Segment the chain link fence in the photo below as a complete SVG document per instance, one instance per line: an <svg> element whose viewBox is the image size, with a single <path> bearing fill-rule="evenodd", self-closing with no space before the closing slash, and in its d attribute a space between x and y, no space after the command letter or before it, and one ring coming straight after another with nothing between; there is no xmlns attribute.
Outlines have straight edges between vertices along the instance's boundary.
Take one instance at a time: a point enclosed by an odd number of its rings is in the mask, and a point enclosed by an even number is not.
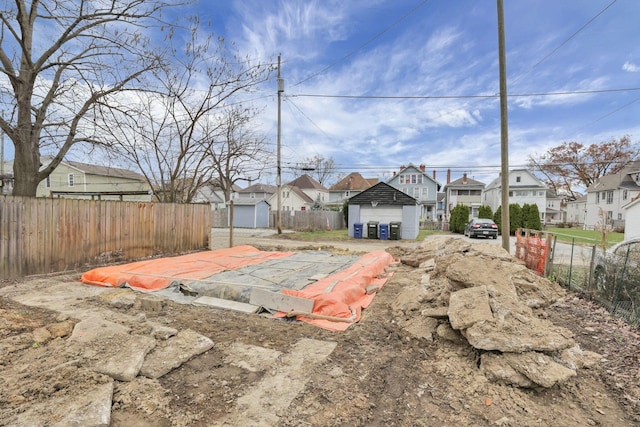
<svg viewBox="0 0 640 427"><path fill-rule="evenodd" d="M629 242L614 246L606 251L596 243L590 244L576 243L574 238L571 243L560 242L554 235L552 246L548 277L569 289L582 294L596 302L611 313L622 318L635 325L640 325L640 239L636 242Z"/></svg>

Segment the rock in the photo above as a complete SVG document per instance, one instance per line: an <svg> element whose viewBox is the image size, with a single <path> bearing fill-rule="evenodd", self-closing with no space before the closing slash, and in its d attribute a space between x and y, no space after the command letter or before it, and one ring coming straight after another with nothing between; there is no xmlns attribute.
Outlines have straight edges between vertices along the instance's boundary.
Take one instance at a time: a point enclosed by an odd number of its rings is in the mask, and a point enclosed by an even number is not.
<svg viewBox="0 0 640 427"><path fill-rule="evenodd" d="M158 312L162 310L164 304L164 300L156 297L145 295L146 296L138 297L137 299L139 303L142 310L153 312Z"/></svg>
<svg viewBox="0 0 640 427"><path fill-rule="evenodd" d="M561 352L556 361L569 368L575 370L585 368L591 368L602 360L602 355L588 351L584 351L577 345L576 345Z"/></svg>
<svg viewBox="0 0 640 427"><path fill-rule="evenodd" d="M46 326L47 330L51 333L52 338L62 338L71 335L75 325L73 321L68 320L64 320L57 323L50 324Z"/></svg>
<svg viewBox="0 0 640 427"><path fill-rule="evenodd" d="M187 329L179 332L176 336L172 337L165 341L158 343L155 349L147 355L140 371L141 375L154 379L158 378L178 367L193 357L202 353L212 348L214 344L212 340L191 330Z"/></svg>
<svg viewBox="0 0 640 427"><path fill-rule="evenodd" d="M521 353L529 351L538 351L547 352L560 351L575 345L570 331L542 319L508 316L501 321L497 320L478 322L463 331L463 334L473 347L484 350L496 350L507 353Z"/></svg>
<svg viewBox="0 0 640 427"><path fill-rule="evenodd" d="M129 309L135 305L136 297L134 294L128 293L129 294L119 295L109 301L109 305L115 308L120 309Z"/></svg>
<svg viewBox="0 0 640 427"><path fill-rule="evenodd" d="M433 336L439 323L436 319L428 317L417 316L412 318L408 321L403 324L403 329L409 333L413 336L417 338L421 338L425 339L430 342L434 341L433 340Z"/></svg>
<svg viewBox="0 0 640 427"><path fill-rule="evenodd" d="M421 263L419 266L419 268L426 269L424 270L428 272L431 271L435 269L435 259L433 258L429 258Z"/></svg>
<svg viewBox="0 0 640 427"><path fill-rule="evenodd" d="M425 293L425 288L420 285L415 285L404 288L402 292L399 294L391 305L392 310L400 312L405 312L418 310L422 301L422 298Z"/></svg>
<svg viewBox="0 0 640 427"><path fill-rule="evenodd" d="M51 339L53 337L52 336L48 329L44 327L40 327L32 331L33 341L37 343L44 343Z"/></svg>
<svg viewBox="0 0 640 427"><path fill-rule="evenodd" d="M445 306L443 307L436 307L423 309L420 314L425 317L430 317L438 319L448 319L448 312L449 308Z"/></svg>
<svg viewBox="0 0 640 427"><path fill-rule="evenodd" d="M155 347L156 343L155 339L147 336L135 335L124 335L116 348L112 346L102 346L102 350L97 361L94 364L92 369L96 372L107 375L119 381L132 381L138 374L149 351Z"/></svg>
<svg viewBox="0 0 640 427"><path fill-rule="evenodd" d="M486 286L481 286L460 290L450 294L448 314L449 320L453 329L465 329L478 322L493 319L492 311L489 302L489 298Z"/></svg>
<svg viewBox="0 0 640 427"><path fill-rule="evenodd" d="M175 336L178 332L178 330L173 328L161 325L153 325L151 334L155 338L161 340L166 340L173 336Z"/></svg>
<svg viewBox="0 0 640 427"><path fill-rule="evenodd" d="M544 354L537 352L528 352L519 354L511 353L496 354L486 353L481 356L481 366L488 364L481 370L488 373L488 378L494 380L499 380L524 387L527 387L520 375L524 377L532 383L547 388L551 387L558 383L561 383L576 375L575 371L564 366L556 362L550 357Z"/></svg>
<svg viewBox="0 0 640 427"><path fill-rule="evenodd" d="M123 325L114 322L108 321L98 317L91 317L78 322L75 326L71 335L70 340L74 341L87 343L99 339L105 339L117 335L129 333L129 328Z"/></svg>

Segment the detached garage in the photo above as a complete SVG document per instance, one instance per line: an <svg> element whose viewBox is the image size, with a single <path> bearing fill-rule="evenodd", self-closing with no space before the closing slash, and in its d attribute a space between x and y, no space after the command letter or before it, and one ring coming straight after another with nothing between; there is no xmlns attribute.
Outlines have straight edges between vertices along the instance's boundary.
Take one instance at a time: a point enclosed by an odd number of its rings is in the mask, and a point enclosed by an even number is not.
<svg viewBox="0 0 640 427"><path fill-rule="evenodd" d="M416 239L419 232L419 221L421 209L421 205L419 201L384 182L380 182L348 200L348 232L350 237L354 237L354 223L363 224L366 230L367 223L375 221L381 224L389 224L393 222L401 222L400 233L400 239ZM365 230L363 237L368 236Z"/></svg>
<svg viewBox="0 0 640 427"><path fill-rule="evenodd" d="M241 228L269 228L269 217L270 205L267 201L258 199L234 199L233 220L233 226ZM230 218L228 222L230 224Z"/></svg>

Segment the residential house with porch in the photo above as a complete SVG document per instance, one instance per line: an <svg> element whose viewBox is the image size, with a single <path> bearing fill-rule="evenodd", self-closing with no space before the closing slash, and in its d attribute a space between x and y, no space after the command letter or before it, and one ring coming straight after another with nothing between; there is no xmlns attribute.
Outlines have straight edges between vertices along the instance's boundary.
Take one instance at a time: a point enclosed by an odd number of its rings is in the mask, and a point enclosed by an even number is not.
<svg viewBox="0 0 640 427"><path fill-rule="evenodd" d="M544 225L546 221L546 215L547 205L546 201L547 187L545 183L539 179L531 172L525 169L514 169L509 172L508 185L508 190L509 204L518 204L522 206L525 204L536 204L540 213L541 221ZM493 213L501 206L502 190L502 186L501 177L499 176L486 186L482 194L482 205L490 206Z"/></svg>
<svg viewBox="0 0 640 427"><path fill-rule="evenodd" d="M462 177L446 184L444 187L445 199L445 218L448 220L453 209L458 205L468 206L470 209L470 218L478 218L479 208L482 204L482 192L485 187L485 183L469 178L465 172Z"/></svg>
<svg viewBox="0 0 640 427"><path fill-rule="evenodd" d="M441 185L433 178L427 174L425 165L415 166L411 164L407 166L401 166L400 171L393 176L387 183L393 187L416 199L421 206L420 219L428 221L437 221L437 195Z"/></svg>
<svg viewBox="0 0 640 427"><path fill-rule="evenodd" d="M603 223L614 228L623 228L625 219L625 210L623 207L631 202L640 192L640 160L632 162L617 173L604 176L598 179L591 185L587 189L587 197L585 227L591 229Z"/></svg>

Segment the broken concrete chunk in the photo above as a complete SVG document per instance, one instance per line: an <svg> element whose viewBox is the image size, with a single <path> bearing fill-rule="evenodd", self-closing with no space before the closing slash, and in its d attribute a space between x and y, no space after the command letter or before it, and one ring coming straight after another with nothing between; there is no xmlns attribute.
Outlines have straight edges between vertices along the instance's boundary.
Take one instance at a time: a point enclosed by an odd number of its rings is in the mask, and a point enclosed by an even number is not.
<svg viewBox="0 0 640 427"><path fill-rule="evenodd" d="M426 317L430 317L438 319L447 319L448 317L448 312L449 308L446 306L442 306L444 307L436 307L423 309L421 312L421 315Z"/></svg>
<svg viewBox="0 0 640 427"><path fill-rule="evenodd" d="M491 353L485 353L481 355L481 361L480 370L488 380L525 388L533 387L534 383L525 376L518 372L507 363L502 355Z"/></svg>
<svg viewBox="0 0 640 427"><path fill-rule="evenodd" d="M492 311L489 302L489 296L486 286L480 286L478 287L468 288L457 291L451 294L449 302L448 316L453 329L465 329L475 324L475 323L493 319Z"/></svg>
<svg viewBox="0 0 640 427"><path fill-rule="evenodd" d="M162 310L164 302L162 299L155 297L146 295L137 298L139 302L141 309L146 311L153 312L158 312Z"/></svg>
<svg viewBox="0 0 640 427"><path fill-rule="evenodd" d="M52 336L48 329L44 327L40 327L42 328L38 328L34 329L32 333L33 337L33 341L37 343L42 343L46 342L52 338Z"/></svg>
<svg viewBox="0 0 640 427"><path fill-rule="evenodd" d="M537 351L548 352L561 351L576 344L571 337L571 332L542 319L534 318L528 318L526 322L512 316L508 316L501 321L497 320L478 322L462 332L473 347L484 350L496 350L506 353L520 353L530 351Z"/></svg>
<svg viewBox="0 0 640 427"><path fill-rule="evenodd" d="M140 374L149 378L156 379L166 374L192 358L212 348L214 343L210 339L191 330L187 329L179 332L176 336L172 337L165 341L159 343L154 350L147 354L141 369Z"/></svg>
<svg viewBox="0 0 640 427"><path fill-rule="evenodd" d="M155 338L161 340L166 340L171 337L176 335L179 331L177 329L161 325L153 325L151 334Z"/></svg>
<svg viewBox="0 0 640 427"><path fill-rule="evenodd" d="M448 323L439 324L436 330L437 335L441 338L449 341L456 344L463 344L468 345L468 343L460 333L460 332L453 329L451 327Z"/></svg>
<svg viewBox="0 0 640 427"><path fill-rule="evenodd" d="M93 368L95 372L102 373L120 381L132 381L138 374L149 351L155 347L156 341L151 337L135 335L122 336L123 340L119 342L117 348L109 347L104 348Z"/></svg>
<svg viewBox="0 0 640 427"><path fill-rule="evenodd" d="M47 325L46 327L52 336L52 338L60 338L65 337L71 334L74 328L75 323L69 320L59 321L59 322Z"/></svg>
<svg viewBox="0 0 640 427"><path fill-rule="evenodd" d="M99 339L105 339L117 335L129 333L130 329L126 326L97 317L91 317L77 323L74 328L70 338L70 340L84 343L93 341Z"/></svg>
<svg viewBox="0 0 640 427"><path fill-rule="evenodd" d="M425 288L420 285L415 285L413 286L405 287L402 292L398 295L394 301L391 306L392 310L396 311L405 312L418 310L422 301L423 296L425 293Z"/></svg>
<svg viewBox="0 0 640 427"><path fill-rule="evenodd" d="M503 374L509 374L509 380L520 378L517 374L520 374L536 385L549 388L576 375L575 371L557 363L550 357L544 354L536 352L528 352L520 354L506 353L500 355L494 354L486 354L481 356L482 364L488 363L482 372L488 372L491 376L498 378ZM516 384L522 387L527 386L512 382L511 384ZM507 381L505 377L501 380ZM513 372L518 373L513 376Z"/></svg>
<svg viewBox="0 0 640 427"><path fill-rule="evenodd" d="M591 368L602 360L602 355L594 352L582 350L578 345L572 347L562 351L558 358L556 360L560 363L569 368L575 370L585 368Z"/></svg>

